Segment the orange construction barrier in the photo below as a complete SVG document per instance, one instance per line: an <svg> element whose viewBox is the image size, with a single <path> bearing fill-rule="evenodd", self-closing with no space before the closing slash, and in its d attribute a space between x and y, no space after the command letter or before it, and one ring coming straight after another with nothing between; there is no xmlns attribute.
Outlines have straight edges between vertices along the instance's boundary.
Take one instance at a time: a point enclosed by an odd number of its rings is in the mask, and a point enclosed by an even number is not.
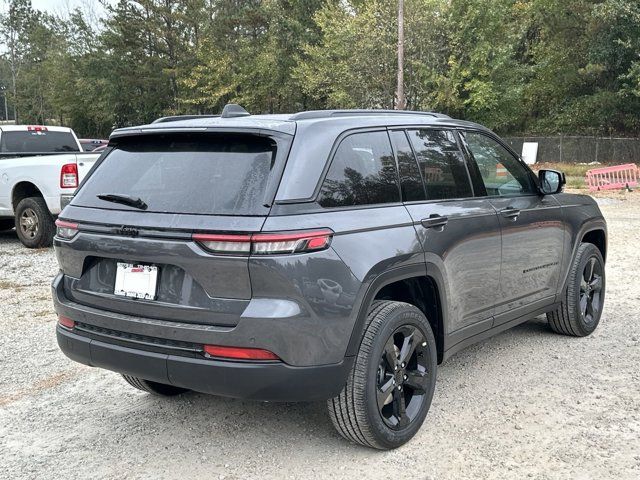
<svg viewBox="0 0 640 480"><path fill-rule="evenodd" d="M616 166L593 169L586 172L586 181L590 191L627 188L638 187L639 170L637 165L633 164L625 164Z"/></svg>

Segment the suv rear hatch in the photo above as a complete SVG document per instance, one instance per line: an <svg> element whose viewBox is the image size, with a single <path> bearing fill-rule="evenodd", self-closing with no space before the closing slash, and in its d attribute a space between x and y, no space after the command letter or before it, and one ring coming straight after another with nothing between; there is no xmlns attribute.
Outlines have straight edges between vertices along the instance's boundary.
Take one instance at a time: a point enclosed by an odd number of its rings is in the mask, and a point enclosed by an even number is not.
<svg viewBox="0 0 640 480"><path fill-rule="evenodd" d="M58 233L56 252L65 277L63 285L66 296L77 303L115 312L164 320L224 326L235 326L251 297L248 263L248 255L233 253L213 253L192 239L195 234L247 236L260 231L269 212L292 137L284 134L203 132L199 133L165 133L116 138L112 140L113 150L101 160L62 215L64 221L77 223L78 234L67 240ZM116 276L120 282L128 270L120 264L157 268L155 293L152 299L141 299L116 293Z"/></svg>

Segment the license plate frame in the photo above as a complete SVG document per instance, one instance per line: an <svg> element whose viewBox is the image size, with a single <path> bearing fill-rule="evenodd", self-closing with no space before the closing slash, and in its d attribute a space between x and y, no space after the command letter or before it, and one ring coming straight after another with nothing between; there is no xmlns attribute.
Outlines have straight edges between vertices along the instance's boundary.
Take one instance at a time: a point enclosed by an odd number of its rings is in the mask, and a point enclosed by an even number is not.
<svg viewBox="0 0 640 480"><path fill-rule="evenodd" d="M158 266L141 264L121 262L117 262L116 274L114 288L114 295L142 300L155 300L157 293L157 281L159 270Z"/></svg>

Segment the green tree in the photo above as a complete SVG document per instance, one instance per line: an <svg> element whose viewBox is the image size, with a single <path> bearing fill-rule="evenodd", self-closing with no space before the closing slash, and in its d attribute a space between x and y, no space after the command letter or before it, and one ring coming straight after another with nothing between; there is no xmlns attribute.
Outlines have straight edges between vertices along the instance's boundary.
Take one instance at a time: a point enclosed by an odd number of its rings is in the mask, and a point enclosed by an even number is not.
<svg viewBox="0 0 640 480"><path fill-rule="evenodd" d="M295 74L303 89L307 95L329 108L393 108L396 84L396 36L397 32L396 7L394 3L375 0L350 4L346 2L329 3L316 14L315 19L323 36L319 43L307 43L303 48L305 57L295 70Z"/></svg>

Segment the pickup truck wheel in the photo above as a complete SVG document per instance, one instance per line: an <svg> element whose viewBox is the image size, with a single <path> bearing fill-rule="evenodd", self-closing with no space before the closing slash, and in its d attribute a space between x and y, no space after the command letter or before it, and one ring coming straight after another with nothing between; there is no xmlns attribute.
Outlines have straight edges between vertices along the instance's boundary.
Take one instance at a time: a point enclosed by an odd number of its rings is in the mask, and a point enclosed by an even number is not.
<svg viewBox="0 0 640 480"><path fill-rule="evenodd" d="M14 219L0 219L0 232L2 232L10 230L15 227L15 223Z"/></svg>
<svg viewBox="0 0 640 480"><path fill-rule="evenodd" d="M588 243L582 243L578 248L569 273L567 289L561 304L555 311L547 313L547 318L550 326L553 331L560 334L582 337L590 334L595 330L599 323L603 308L605 292L605 277L604 260L599 250L595 245Z"/></svg>
<svg viewBox="0 0 640 480"><path fill-rule="evenodd" d="M169 385L155 382L128 375L122 374L122 377L132 386L142 391L161 396L174 396L190 391L187 389Z"/></svg>
<svg viewBox="0 0 640 480"><path fill-rule="evenodd" d="M55 230L55 226L54 221L43 198L41 197L29 197L23 199L19 202L15 212L15 222L16 232L22 244L29 248L41 248L51 246Z"/></svg>
<svg viewBox="0 0 640 480"><path fill-rule="evenodd" d="M346 439L362 445L385 450L399 447L411 439L422 425L429 409L435 388L437 360L435 339L429 323L424 314L416 307L406 303L390 301L378 301L373 304L368 316L364 334L354 365L343 390L338 396L328 401L329 414L336 429Z"/></svg>

